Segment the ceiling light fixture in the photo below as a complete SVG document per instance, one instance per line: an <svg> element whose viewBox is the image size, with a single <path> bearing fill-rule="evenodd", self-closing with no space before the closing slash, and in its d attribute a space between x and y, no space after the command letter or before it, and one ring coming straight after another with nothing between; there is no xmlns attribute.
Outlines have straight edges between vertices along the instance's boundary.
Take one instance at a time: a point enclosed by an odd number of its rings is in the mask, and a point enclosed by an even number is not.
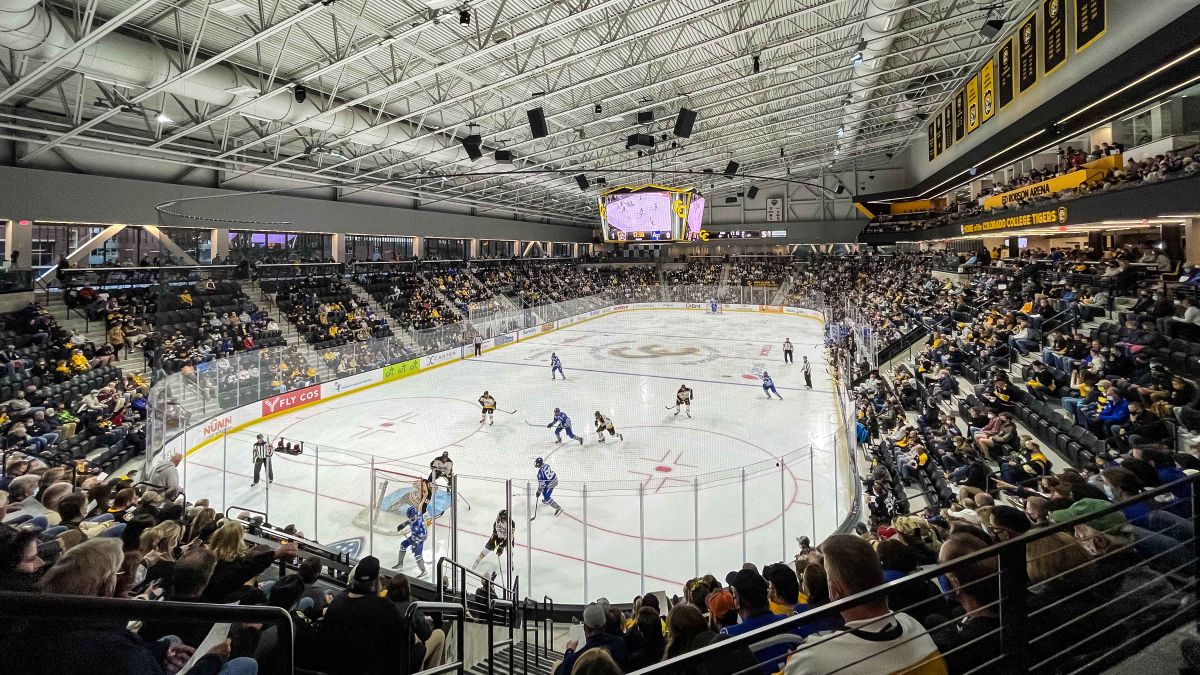
<svg viewBox="0 0 1200 675"><path fill-rule="evenodd" d="M155 118L158 123L165 125L173 124L174 120L169 117L165 112L160 112Z"/></svg>
<svg viewBox="0 0 1200 675"><path fill-rule="evenodd" d="M462 27L469 27L471 23L471 14L469 6L465 6L459 10L459 25Z"/></svg>

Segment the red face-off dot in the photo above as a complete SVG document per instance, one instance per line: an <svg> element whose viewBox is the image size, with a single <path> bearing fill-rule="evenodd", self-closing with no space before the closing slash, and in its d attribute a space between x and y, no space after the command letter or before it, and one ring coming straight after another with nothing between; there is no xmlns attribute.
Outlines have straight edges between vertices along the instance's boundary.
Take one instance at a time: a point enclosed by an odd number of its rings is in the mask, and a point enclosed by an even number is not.
<svg viewBox="0 0 1200 675"><path fill-rule="evenodd" d="M672 467L660 465L655 467L655 471L664 473L668 473L672 471Z"/></svg>

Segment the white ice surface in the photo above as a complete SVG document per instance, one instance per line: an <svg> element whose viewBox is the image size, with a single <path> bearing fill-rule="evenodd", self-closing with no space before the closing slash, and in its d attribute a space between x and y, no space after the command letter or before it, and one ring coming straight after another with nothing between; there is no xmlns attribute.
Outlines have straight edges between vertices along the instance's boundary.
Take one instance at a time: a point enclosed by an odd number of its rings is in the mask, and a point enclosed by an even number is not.
<svg viewBox="0 0 1200 675"><path fill-rule="evenodd" d="M716 316L686 310L645 310L611 314L409 377L256 423L191 453L182 468L189 497L206 496L223 509L232 506L268 511L273 524L295 523L306 535L325 543L361 538L361 550L393 566L400 537L354 526L354 518L372 502L371 467L412 477L428 474L428 460L448 449L459 477L459 501L459 559L473 563L512 487L511 505L517 528L513 565L524 595L575 604L602 596L622 602L643 591L677 592L696 573L723 576L748 560L763 565L794 554L796 536L826 534L836 527L835 484L845 485L845 465L834 463L834 437L838 430L835 394L823 360L821 323L790 315L731 312ZM251 444L256 433L305 442L304 456L275 456L275 483L251 488ZM558 518L544 504L528 523L537 456L551 463L561 482L553 497L565 508ZM586 443L557 442L547 425L555 407L563 408ZM423 555L428 562L452 552L448 517L439 519ZM784 365L781 344L789 336L796 347L796 361L806 354L813 363L813 390L805 389L799 363ZM612 418L626 440L598 443L591 420L597 409ZM480 426L477 399L486 388L509 413L497 412L494 426ZM681 382L695 390L692 418L666 410ZM769 370L785 400L766 400L757 374ZM560 355L568 380L550 381L550 352ZM481 572L499 568L495 555L479 565ZM412 555L407 556L404 572L417 574Z"/></svg>

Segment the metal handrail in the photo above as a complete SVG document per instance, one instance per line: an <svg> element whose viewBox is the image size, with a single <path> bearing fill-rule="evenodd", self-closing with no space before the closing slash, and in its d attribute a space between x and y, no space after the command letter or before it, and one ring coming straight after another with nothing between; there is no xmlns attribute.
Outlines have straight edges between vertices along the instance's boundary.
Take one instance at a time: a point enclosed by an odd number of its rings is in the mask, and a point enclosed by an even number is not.
<svg viewBox="0 0 1200 675"><path fill-rule="evenodd" d="M405 623L407 630L404 641L405 664L401 671L405 671L411 661L410 651L414 642L414 619L416 612L424 610L432 612L445 613L450 613L455 616L457 629L457 656L455 660L429 669L419 671L416 675L437 675L455 670L461 672L465 671L465 651L464 647L465 639L465 617L466 613L465 600L463 604L448 602L426 601L412 601L406 609L405 618Z"/></svg>
<svg viewBox="0 0 1200 675"><path fill-rule="evenodd" d="M512 672L515 623L515 612L516 604L511 590L446 557L437 560L437 583L439 600L443 600L446 593L446 586L443 582L447 565L453 572L457 572L458 579L457 589L465 610L468 600L466 585L468 575L480 579L487 599L486 614L488 649L487 667L489 675L494 674L494 649L499 646L508 646L509 672ZM494 633L496 609L504 609L506 617L505 622L508 628L508 638L497 642ZM499 588L506 597L498 599L492 589Z"/></svg>
<svg viewBox="0 0 1200 675"><path fill-rule="evenodd" d="M91 597L0 591L0 616L12 619L43 619L57 622L68 616L73 620L85 619L98 620L118 617L125 620L152 620L192 623L269 623L278 627L279 648L286 657L286 671L291 672L294 666L294 626L288 611L278 607L233 605Z"/></svg>
<svg viewBox="0 0 1200 675"><path fill-rule="evenodd" d="M788 632L815 621L840 615L842 611L885 598L898 590L912 588L983 560L998 557L1003 601L1019 609L1026 606L1030 593L1026 579L1026 544L1061 532L1073 533L1076 525L1083 524L1122 510L1132 504L1151 501L1161 495L1170 494L1181 485L1189 485L1192 489L1191 504L1193 523L1200 517L1200 501L1195 493L1200 480L1199 473L1141 493L1132 499L1110 505L1093 513L1048 526L1036 528L1015 537L945 563L914 572L901 578L746 633L728 638L638 671L642 674L678 672L681 667L707 662L719 655L740 649L747 649L764 640ZM1006 660L1005 672L1027 672L1031 655L1027 651L1028 640L1024 638L1010 642L1010 636L1024 635L1029 629L1027 612L1000 612ZM1191 540L1197 558L1196 565L1200 565L1200 536Z"/></svg>

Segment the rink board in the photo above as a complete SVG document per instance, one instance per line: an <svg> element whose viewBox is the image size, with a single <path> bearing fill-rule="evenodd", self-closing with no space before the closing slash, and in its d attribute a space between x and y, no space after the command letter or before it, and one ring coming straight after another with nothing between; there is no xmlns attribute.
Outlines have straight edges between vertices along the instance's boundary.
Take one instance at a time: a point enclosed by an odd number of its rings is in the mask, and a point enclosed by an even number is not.
<svg viewBox="0 0 1200 675"><path fill-rule="evenodd" d="M654 590L674 591L693 574L735 570L744 559L763 563L787 558L797 536L829 533L837 524L832 502L837 483L846 480L845 457L826 438L839 431L836 399L818 352L823 328L816 312L773 306L728 306L725 317L703 316L704 303L646 303L611 307L489 339L482 358L468 358L473 348L451 350L256 402L194 425L167 447L187 451L181 470L188 492L233 507L262 510L279 524L294 523L310 537L361 554L374 553L388 566L394 562L396 538L350 525L370 508L370 465L416 473L444 440L455 457L460 492L474 508L460 509L458 558L473 561L499 508L511 508L518 525L513 565L524 589L568 603ZM429 439L430 449L391 454L370 449L368 439L330 444L343 429L369 426L382 413L402 416L407 406L421 419L455 418L450 427L475 428L478 405L425 394L466 389L475 397L473 378L502 389L501 407L526 408L464 438ZM706 347L739 341L755 330L771 335L753 343L778 346L784 329L813 362L815 392L797 392L798 370L782 374L770 365L787 402L755 403L759 394L750 373L716 376L717 364L761 359L720 355L721 349ZM629 340L673 345L656 337L689 322L700 327L690 337L718 359L655 376L655 369L612 370L636 362L608 357L600 363L586 354L620 351ZM564 350L564 364L573 378L591 378L584 402L570 403L577 430L587 432L587 446L554 445L552 433L529 428L522 421L546 422L551 402L573 398L560 390L550 399L538 399L545 373L548 349ZM249 488L246 448L256 432L306 440L306 456L277 458L273 489ZM530 528L527 518L533 512L532 457L546 455L563 481L555 496L566 512L556 520L544 505ZM605 397L627 442L598 445L587 414L593 401ZM697 401L695 421L673 416L661 406L681 378L698 380L692 386L709 399ZM629 322L616 316L588 326L584 323L634 310L692 310L678 319ZM669 483L656 474L665 464L693 464L709 470L689 488L688 475ZM425 558L452 554L445 517L431 531ZM763 407L768 418L749 423L742 401ZM783 314L817 320L782 329ZM761 469L763 458L789 457L776 469ZM641 485L622 469L650 474ZM760 466L743 479L738 466ZM498 569L493 555L479 569ZM717 389L735 392L719 398L709 394ZM796 335L807 336L810 348L802 348ZM387 450L409 445L403 440L385 446Z"/></svg>

